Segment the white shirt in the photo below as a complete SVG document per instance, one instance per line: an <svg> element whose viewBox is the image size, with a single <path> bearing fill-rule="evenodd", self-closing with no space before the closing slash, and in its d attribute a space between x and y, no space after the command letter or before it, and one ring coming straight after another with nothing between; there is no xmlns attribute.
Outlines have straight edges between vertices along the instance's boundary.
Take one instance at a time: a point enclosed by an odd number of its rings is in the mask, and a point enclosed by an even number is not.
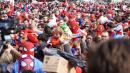
<svg viewBox="0 0 130 73"><path fill-rule="evenodd" d="M109 21L107 17L103 16L102 15L99 19L99 21L102 25L103 24Z"/></svg>

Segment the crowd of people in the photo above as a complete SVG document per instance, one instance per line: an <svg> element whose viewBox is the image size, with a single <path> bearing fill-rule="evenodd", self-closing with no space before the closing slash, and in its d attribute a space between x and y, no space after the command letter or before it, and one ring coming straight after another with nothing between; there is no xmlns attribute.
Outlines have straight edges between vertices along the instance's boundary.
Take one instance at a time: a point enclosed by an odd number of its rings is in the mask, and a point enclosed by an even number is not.
<svg viewBox="0 0 130 73"><path fill-rule="evenodd" d="M4 31L1 31L0 44L1 44L0 53L0 73L27 73L31 72L40 73L46 73L43 68L43 61L44 55L54 55L55 50L59 50L68 54L72 56L77 59L82 60L86 62L86 66L82 68L83 67L77 66L75 68L77 72L78 73L87 73L87 72L88 50L91 49L92 53L95 53L96 49L92 49L92 48L96 48L99 44L108 41L106 40L117 39L129 39L130 35L130 3L119 3L115 4L111 3L103 5L104 4L96 3L92 3L82 2L82 3L78 1L74 2L61 2L57 1L49 2L37 2L25 3L23 2L15 3L14 6L5 1L0 3L0 20L7 20L14 19L14 24L13 31L8 29L4 29ZM8 31L12 31L14 33L10 33L8 34L10 35L4 34L10 32ZM103 72L97 72L100 73L105 73ZM83 71L78 71L81 69ZM97 71L98 69L97 70L93 70L93 71Z"/></svg>

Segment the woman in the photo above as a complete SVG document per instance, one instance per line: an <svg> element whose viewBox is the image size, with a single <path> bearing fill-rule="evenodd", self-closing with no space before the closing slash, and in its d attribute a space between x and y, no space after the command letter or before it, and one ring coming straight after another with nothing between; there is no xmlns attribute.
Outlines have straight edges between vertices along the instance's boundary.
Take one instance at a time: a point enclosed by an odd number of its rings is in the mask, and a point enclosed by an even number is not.
<svg viewBox="0 0 130 73"><path fill-rule="evenodd" d="M13 60L14 61L17 59L15 58L17 55L17 58L21 56L21 54L8 43L4 44L0 47L0 62L1 68L0 73L10 73L12 69Z"/></svg>

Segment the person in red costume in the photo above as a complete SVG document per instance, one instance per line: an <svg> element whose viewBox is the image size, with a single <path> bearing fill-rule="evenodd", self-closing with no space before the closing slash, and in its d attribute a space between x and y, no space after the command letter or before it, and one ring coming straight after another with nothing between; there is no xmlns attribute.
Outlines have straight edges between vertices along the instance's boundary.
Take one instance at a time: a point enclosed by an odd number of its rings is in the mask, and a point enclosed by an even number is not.
<svg viewBox="0 0 130 73"><path fill-rule="evenodd" d="M101 35L104 30L104 26L100 24L97 26L97 36Z"/></svg>
<svg viewBox="0 0 130 73"><path fill-rule="evenodd" d="M25 29L25 30L20 31L26 34L27 34L27 40L28 40L33 43L36 44L34 43L38 43L37 34L38 33L30 29L26 28Z"/></svg>
<svg viewBox="0 0 130 73"><path fill-rule="evenodd" d="M22 42L23 49L21 50L22 52L21 51L22 56L24 54L26 54L34 56L34 44L30 42L26 41L24 42Z"/></svg>
<svg viewBox="0 0 130 73"><path fill-rule="evenodd" d="M76 17L73 15L70 16L70 21L69 25L71 30L73 34L78 34L78 30L80 29L77 21L76 22Z"/></svg>
<svg viewBox="0 0 130 73"><path fill-rule="evenodd" d="M10 9L8 13L7 11L7 14L8 16L12 16L14 12L14 6L13 5L9 5L9 9Z"/></svg>

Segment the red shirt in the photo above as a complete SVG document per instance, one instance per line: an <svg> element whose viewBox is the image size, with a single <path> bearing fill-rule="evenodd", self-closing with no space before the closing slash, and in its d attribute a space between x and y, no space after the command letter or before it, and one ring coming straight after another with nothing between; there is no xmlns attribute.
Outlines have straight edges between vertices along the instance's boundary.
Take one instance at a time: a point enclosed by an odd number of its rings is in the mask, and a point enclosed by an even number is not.
<svg viewBox="0 0 130 73"><path fill-rule="evenodd" d="M55 46L60 45L60 39L55 37L52 37L51 40L52 46Z"/></svg>
<svg viewBox="0 0 130 73"><path fill-rule="evenodd" d="M7 14L9 15L7 16L12 16L12 15L14 12L14 6L10 5L9 4L10 10Z"/></svg>
<svg viewBox="0 0 130 73"><path fill-rule="evenodd" d="M106 13L111 14L113 15L115 13L111 10L108 10L109 11Z"/></svg>
<svg viewBox="0 0 130 73"><path fill-rule="evenodd" d="M69 25L70 25L70 30L71 28L72 33L77 34L79 29L80 29L77 21L76 20L72 20Z"/></svg>
<svg viewBox="0 0 130 73"><path fill-rule="evenodd" d="M102 25L98 25L97 30L97 35L101 35L104 30L104 26Z"/></svg>
<svg viewBox="0 0 130 73"><path fill-rule="evenodd" d="M128 22L129 26L130 24L130 19Z"/></svg>
<svg viewBox="0 0 130 73"><path fill-rule="evenodd" d="M128 31L127 31L129 38L130 36L130 30Z"/></svg>
<svg viewBox="0 0 130 73"><path fill-rule="evenodd" d="M16 19L21 21L21 23L23 23L25 19L24 16L23 12L22 14L21 12L20 15L16 17Z"/></svg>
<svg viewBox="0 0 130 73"><path fill-rule="evenodd" d="M76 73L82 73L82 69L80 67L76 67Z"/></svg>

